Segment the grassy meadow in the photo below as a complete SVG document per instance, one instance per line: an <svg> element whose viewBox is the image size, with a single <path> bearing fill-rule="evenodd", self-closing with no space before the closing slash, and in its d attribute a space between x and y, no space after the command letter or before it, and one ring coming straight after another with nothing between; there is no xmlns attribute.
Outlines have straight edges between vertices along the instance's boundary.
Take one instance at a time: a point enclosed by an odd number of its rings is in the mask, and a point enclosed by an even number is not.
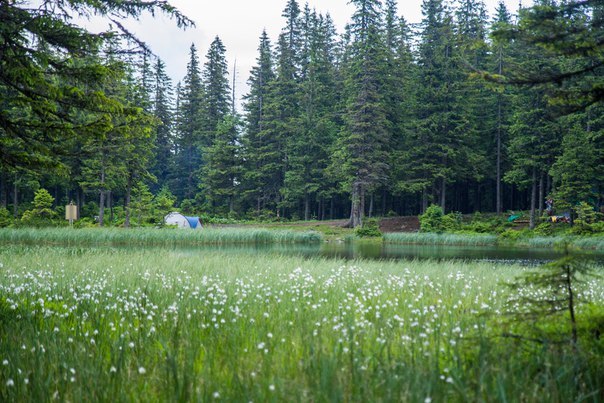
<svg viewBox="0 0 604 403"><path fill-rule="evenodd" d="M255 255L232 255L222 252L198 254L173 248L148 249L16 246L3 246L0 255L0 401L302 401L398 401L422 402L513 401L536 402L600 401L604 399L604 341L583 334L575 350L566 344L544 344L500 336L511 326L505 318L508 289L501 284L529 269L519 266L482 262L388 261L350 261L288 257L277 254ZM600 279L584 283L578 295L601 307L604 302L604 282ZM576 312L581 327L584 314Z"/></svg>

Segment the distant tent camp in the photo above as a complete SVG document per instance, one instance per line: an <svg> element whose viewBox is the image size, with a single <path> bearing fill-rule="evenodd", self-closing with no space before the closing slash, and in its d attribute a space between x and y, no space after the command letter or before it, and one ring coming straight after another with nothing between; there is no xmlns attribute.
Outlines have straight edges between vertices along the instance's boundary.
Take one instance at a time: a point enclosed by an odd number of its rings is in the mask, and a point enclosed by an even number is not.
<svg viewBox="0 0 604 403"><path fill-rule="evenodd" d="M194 217L184 216L183 214L176 212L172 212L165 216L164 221L166 225L175 225L179 228L188 228L196 230L202 230L202 225L199 217Z"/></svg>

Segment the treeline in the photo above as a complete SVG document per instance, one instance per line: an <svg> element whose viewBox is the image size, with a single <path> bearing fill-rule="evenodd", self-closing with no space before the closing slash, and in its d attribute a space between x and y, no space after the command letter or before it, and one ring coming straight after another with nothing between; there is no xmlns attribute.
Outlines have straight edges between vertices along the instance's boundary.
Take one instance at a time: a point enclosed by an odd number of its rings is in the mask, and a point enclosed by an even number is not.
<svg viewBox="0 0 604 403"><path fill-rule="evenodd" d="M602 49L602 5L599 1L561 2L541 0L513 16L502 1L490 18L482 0L424 0L422 23L412 28L398 13L396 0L351 0L356 10L341 36L328 16L289 0L283 11L284 27L274 44L264 31L259 38L257 61L249 76L249 91L243 98L243 111L238 112L222 41L216 36L202 61L194 44L190 47L186 76L174 87L166 73L164 63L146 51L138 54L123 51L124 42L104 38L96 44L94 55L68 58L75 65L111 71L92 87L82 85L88 76L61 76L66 88L90 96L107 98L103 108L85 106L61 115L61 102L49 106L58 121L69 126L69 136L53 133L54 125L27 108L17 110L18 102L3 102L2 111L3 156L0 171L0 207L11 208L17 217L40 186L50 190L59 205L71 201L95 211L102 226L105 207L122 206L124 225L130 225L131 206L151 205L154 197L173 201L184 213L239 218L321 219L350 217L352 227L361 225L364 216L418 214L434 203L449 212L531 210L531 225L543 210L545 198L553 198L557 211L565 211L584 201L599 209L604 201L604 117L601 103ZM5 82L0 84L3 99L22 95ZM36 43L41 52L56 54L52 41ZM22 135L12 135L10 124L26 120ZM40 76L52 76L54 65L37 66ZM78 74L95 74L80 67Z"/></svg>

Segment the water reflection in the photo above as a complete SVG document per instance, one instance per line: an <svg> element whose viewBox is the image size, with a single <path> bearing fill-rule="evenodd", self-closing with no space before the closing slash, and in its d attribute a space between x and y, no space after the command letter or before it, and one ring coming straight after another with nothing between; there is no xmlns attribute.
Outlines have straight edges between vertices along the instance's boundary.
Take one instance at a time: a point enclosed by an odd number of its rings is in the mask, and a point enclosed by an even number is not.
<svg viewBox="0 0 604 403"><path fill-rule="evenodd" d="M365 242L343 243L332 242L319 245L251 245L229 246L205 246L180 248L185 254L194 254L217 250L235 254L278 254L299 256L309 258L315 257L334 258L350 260L359 259L382 260L422 260L426 259L441 260L489 261L501 263L508 263L539 264L559 258L563 254L557 251L544 249L528 249L505 247L444 246L408 245L394 245L375 242ZM597 261L604 263L604 253L593 254Z"/></svg>

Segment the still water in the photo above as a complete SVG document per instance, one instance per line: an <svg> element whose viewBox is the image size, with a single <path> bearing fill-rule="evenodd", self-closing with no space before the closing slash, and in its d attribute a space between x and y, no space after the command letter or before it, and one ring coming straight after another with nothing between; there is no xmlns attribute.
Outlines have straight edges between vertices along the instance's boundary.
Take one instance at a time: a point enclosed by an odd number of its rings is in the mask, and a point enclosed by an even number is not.
<svg viewBox="0 0 604 403"><path fill-rule="evenodd" d="M234 246L202 246L181 248L184 253L193 254L219 250L233 254L277 254L299 256L308 258L317 257L342 259L401 260L429 259L442 260L489 261L503 263L541 264L555 259L562 256L561 252L545 249L531 249L507 247L450 246L402 245L395 245L370 242L340 243L334 242L317 245L256 245ZM590 255L604 265L604 253L595 253Z"/></svg>

